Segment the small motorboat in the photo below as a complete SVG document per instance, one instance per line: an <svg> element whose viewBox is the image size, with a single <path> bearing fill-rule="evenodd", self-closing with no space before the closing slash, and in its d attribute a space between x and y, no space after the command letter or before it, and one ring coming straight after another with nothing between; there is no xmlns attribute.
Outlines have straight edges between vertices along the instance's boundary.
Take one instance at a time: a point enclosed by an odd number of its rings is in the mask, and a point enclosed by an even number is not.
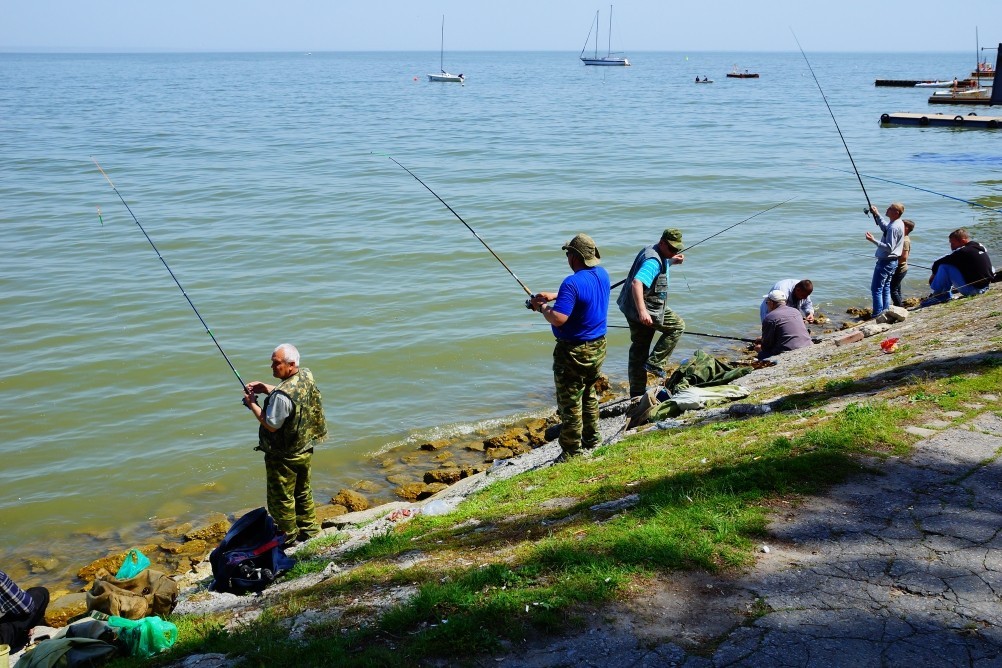
<svg viewBox="0 0 1002 668"><path fill-rule="evenodd" d="M695 83L700 84L710 84L714 83L714 81L709 79L705 76L701 79L698 77L695 78Z"/></svg>
<svg viewBox="0 0 1002 668"><path fill-rule="evenodd" d="M968 79L960 80L954 79L952 80L946 80L924 81L916 82L913 86L921 88L955 88L962 89L978 87L978 82L973 79Z"/></svg>
<svg viewBox="0 0 1002 668"><path fill-rule="evenodd" d="M759 74L757 73L750 72L746 69L742 71L739 71L737 65L735 65L732 71L725 75L729 78L759 78Z"/></svg>

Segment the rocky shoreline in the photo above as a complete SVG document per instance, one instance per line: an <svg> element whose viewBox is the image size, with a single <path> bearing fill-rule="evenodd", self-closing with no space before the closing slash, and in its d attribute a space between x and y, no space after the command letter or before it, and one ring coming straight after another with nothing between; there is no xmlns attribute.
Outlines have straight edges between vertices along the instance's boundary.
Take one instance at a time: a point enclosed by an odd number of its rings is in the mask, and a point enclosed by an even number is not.
<svg viewBox="0 0 1002 668"><path fill-rule="evenodd" d="M455 499L468 494L471 487L460 483L470 480L499 480L499 469L508 477L528 466L548 465L560 452L551 447L560 430L555 412L545 417L523 419L501 428L499 433L427 441L415 446L402 446L373 459L379 478L392 485L393 500L386 499L383 487L369 480L360 481L351 489L341 489L325 502L316 491L318 518L325 530L337 531L403 510L419 513L424 501L431 499ZM232 522L251 508L231 513L213 512L197 525L169 518L150 520L149 539L136 547L149 557L155 567L182 581L196 581L207 576L207 556L224 536ZM84 593L97 576L117 571L129 547L122 547L76 569L74 580L51 586L52 600L46 618L48 625L59 626L86 609ZM621 436L622 420L618 418L626 409L622 387L612 387L607 380L601 388L603 429L606 438ZM53 565L42 559L28 559L8 570L15 580L32 584ZM715 352L736 361L750 362L743 349L719 344ZM820 323L827 335L834 331L832 322L824 317ZM851 315L868 317L868 310L853 310ZM851 321L842 321L841 328L851 326Z"/></svg>

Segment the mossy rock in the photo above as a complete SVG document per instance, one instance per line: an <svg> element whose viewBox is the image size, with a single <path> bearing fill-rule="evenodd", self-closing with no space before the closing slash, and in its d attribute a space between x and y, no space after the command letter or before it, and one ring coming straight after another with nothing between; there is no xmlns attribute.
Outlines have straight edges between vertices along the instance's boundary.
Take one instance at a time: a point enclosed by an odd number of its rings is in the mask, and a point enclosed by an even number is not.
<svg viewBox="0 0 1002 668"><path fill-rule="evenodd" d="M342 505L349 509L349 511L354 512L368 509L370 504L367 498L354 490L343 489L331 500L331 504Z"/></svg>

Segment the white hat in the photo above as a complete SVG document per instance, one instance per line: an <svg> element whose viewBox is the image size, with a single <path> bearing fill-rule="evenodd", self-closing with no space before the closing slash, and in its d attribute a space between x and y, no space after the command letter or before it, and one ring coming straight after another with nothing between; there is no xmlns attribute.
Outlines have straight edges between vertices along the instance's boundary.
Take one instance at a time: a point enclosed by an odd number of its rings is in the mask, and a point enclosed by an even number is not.
<svg viewBox="0 0 1002 668"><path fill-rule="evenodd" d="M767 295L766 294L763 298L776 303L785 303L788 298L788 294L785 292L779 289L770 291Z"/></svg>

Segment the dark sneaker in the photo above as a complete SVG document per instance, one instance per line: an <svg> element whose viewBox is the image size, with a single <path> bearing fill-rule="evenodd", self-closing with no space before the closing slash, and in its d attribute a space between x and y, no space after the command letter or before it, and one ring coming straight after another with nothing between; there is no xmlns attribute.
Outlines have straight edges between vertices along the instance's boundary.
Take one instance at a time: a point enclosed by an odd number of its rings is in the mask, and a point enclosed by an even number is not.
<svg viewBox="0 0 1002 668"><path fill-rule="evenodd" d="M296 543L303 543L308 541L316 537L320 532L300 532L296 539Z"/></svg>
<svg viewBox="0 0 1002 668"><path fill-rule="evenodd" d="M948 292L947 294L937 295L932 295L924 299L920 303L920 307L924 308L938 304L945 303L951 300L951 296Z"/></svg>
<svg viewBox="0 0 1002 668"><path fill-rule="evenodd" d="M665 370L661 368L648 363L645 363L644 367L647 373L659 379L665 379L667 375Z"/></svg>

